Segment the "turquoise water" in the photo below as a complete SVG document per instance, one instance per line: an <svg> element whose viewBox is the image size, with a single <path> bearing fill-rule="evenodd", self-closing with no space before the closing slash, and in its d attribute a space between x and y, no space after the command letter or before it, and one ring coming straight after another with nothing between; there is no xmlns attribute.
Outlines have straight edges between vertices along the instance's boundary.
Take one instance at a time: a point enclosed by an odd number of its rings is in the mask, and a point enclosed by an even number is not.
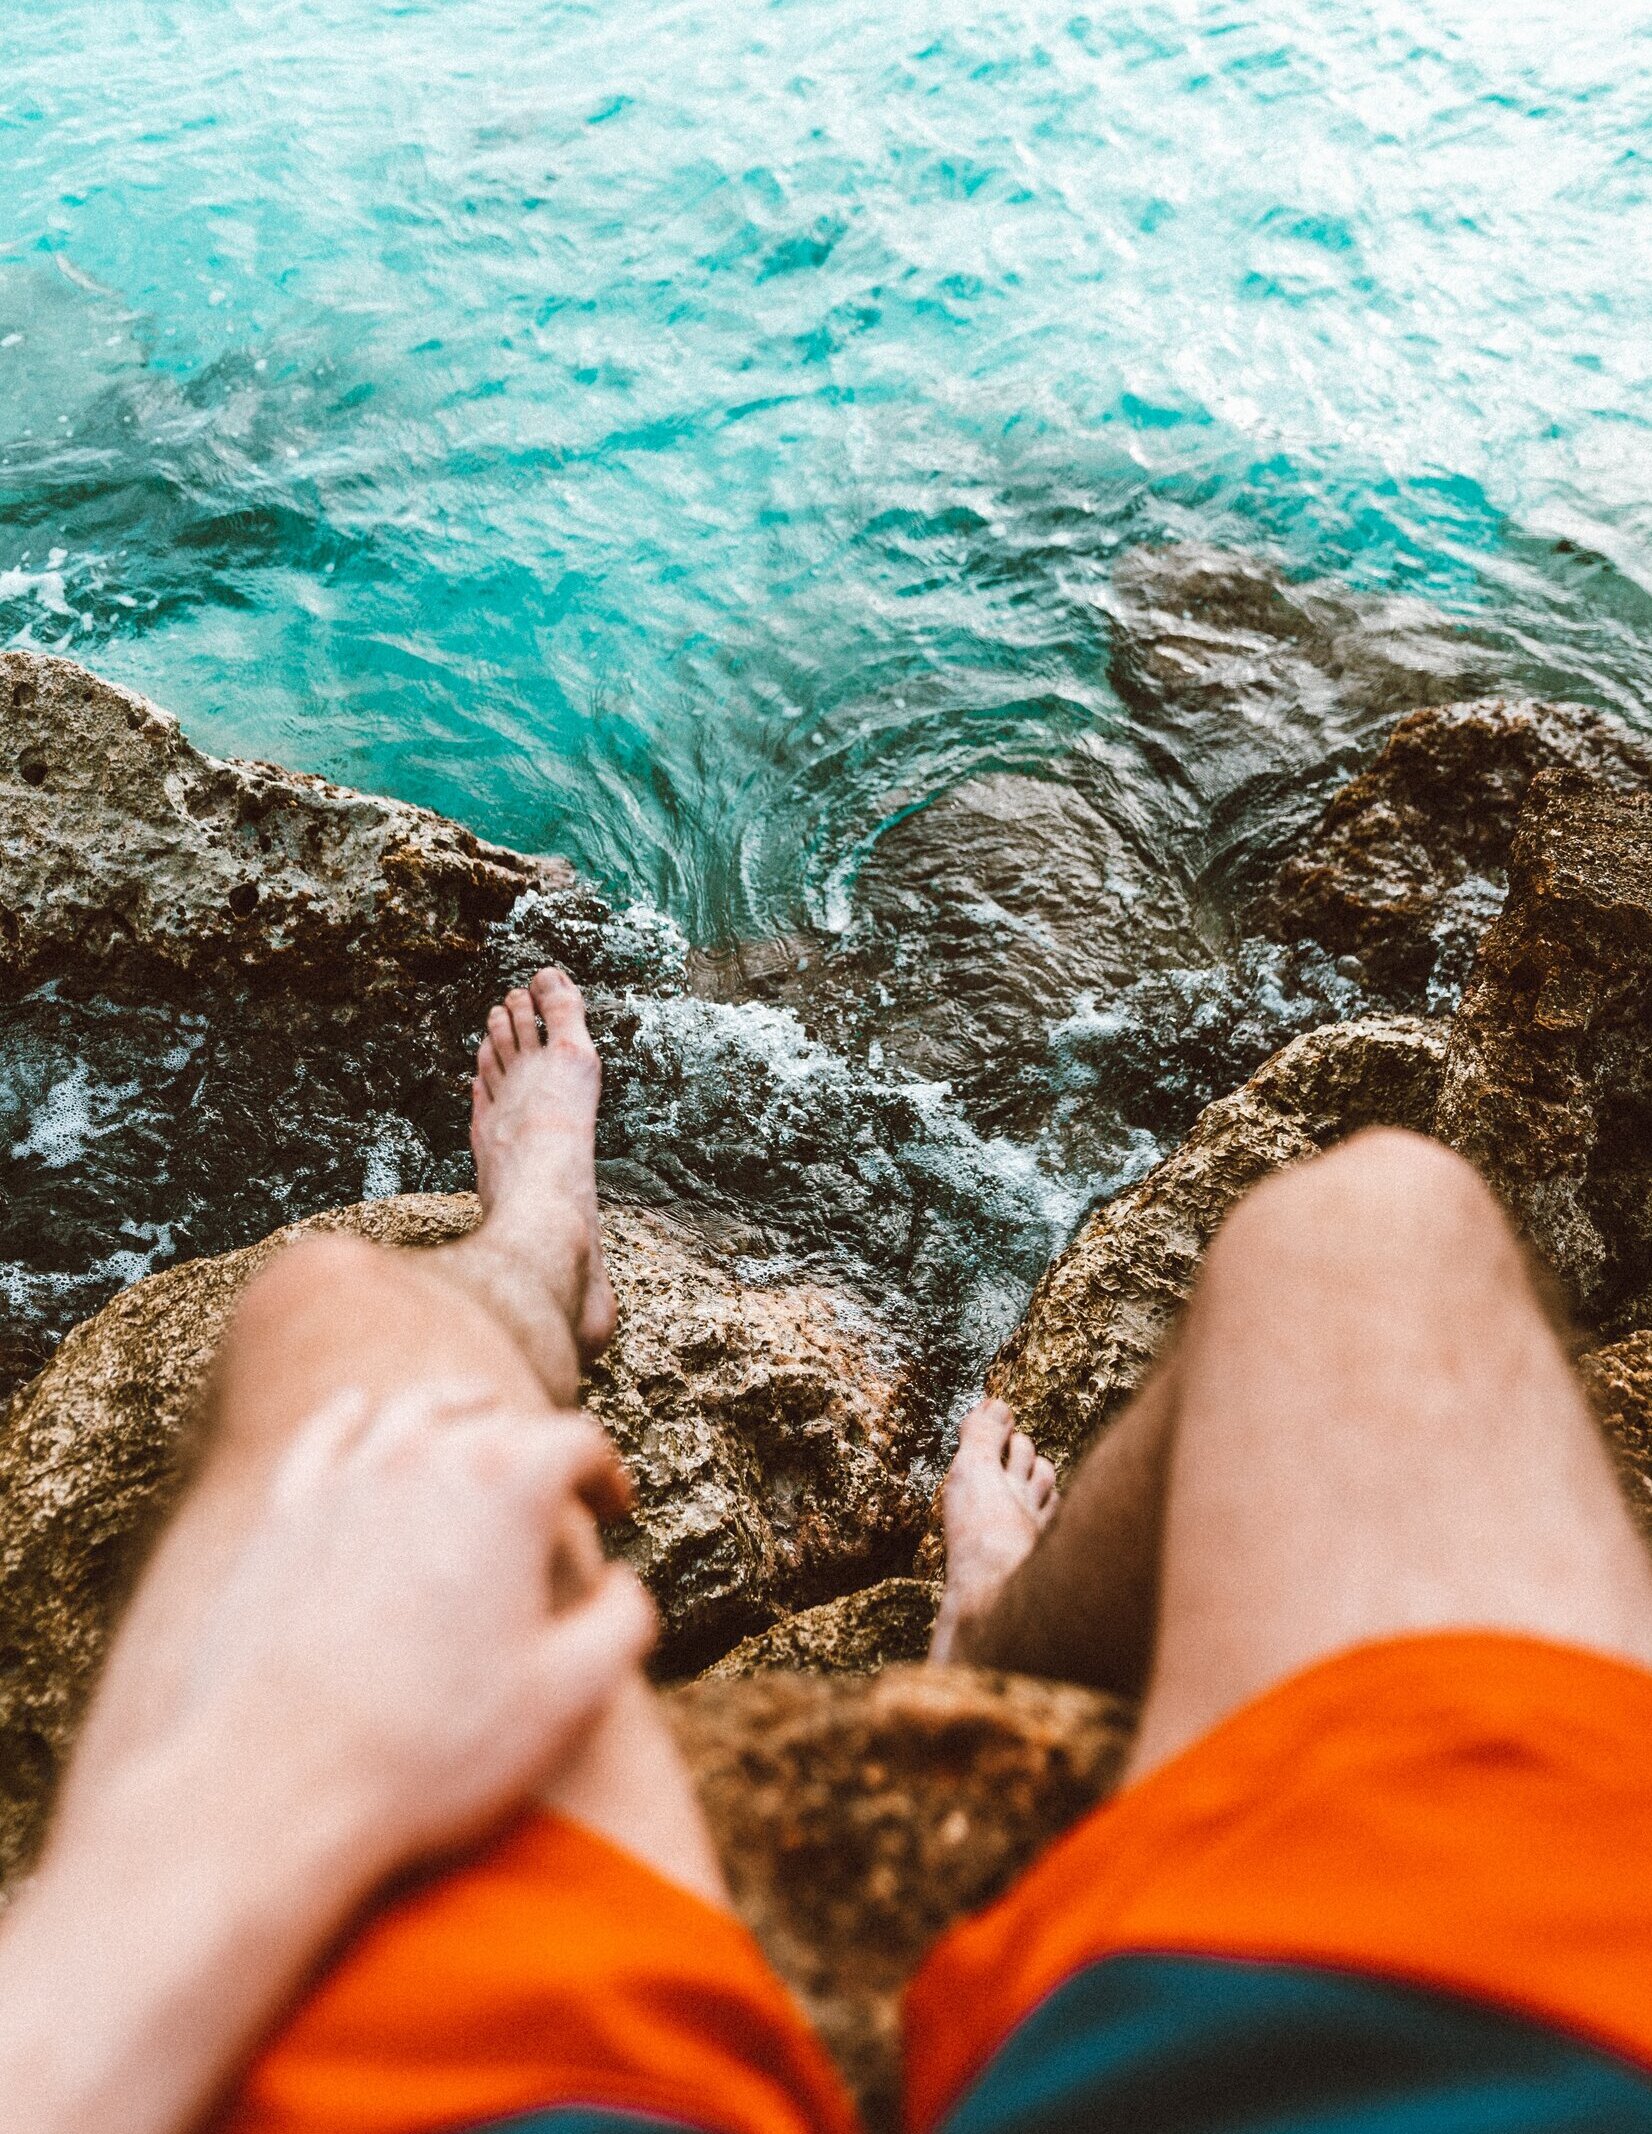
<svg viewBox="0 0 1652 2134"><path fill-rule="evenodd" d="M567 852L613 893L650 899L707 943L833 917L880 825L973 772L1110 748L1151 812L1155 775L1107 678L1112 568L1122 548L1165 536L1231 545L1360 592L1403 593L1472 635L1499 673L1644 717L1652 683L1652 32L1641 2L1205 0L1082 9L1027 0L975 12L896 0L595 0L51 0L0 22L0 638L69 651L170 706L207 747L268 755L437 806L514 845Z"/></svg>

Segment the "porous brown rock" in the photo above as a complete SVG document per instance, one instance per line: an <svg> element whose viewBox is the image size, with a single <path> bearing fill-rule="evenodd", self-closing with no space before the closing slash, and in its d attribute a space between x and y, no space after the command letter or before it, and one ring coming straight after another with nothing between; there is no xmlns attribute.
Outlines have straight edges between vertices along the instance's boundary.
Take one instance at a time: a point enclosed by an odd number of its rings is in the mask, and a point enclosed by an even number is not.
<svg viewBox="0 0 1652 2134"><path fill-rule="evenodd" d="M1631 1516L1645 1539L1652 1544L1652 1332L1641 1331L1620 1342L1584 1354L1576 1364L1585 1389L1602 1424Z"/></svg>
<svg viewBox="0 0 1652 2134"><path fill-rule="evenodd" d="M1447 1050L1443 1025L1395 1016L1328 1026L1292 1041L1238 1091L1207 1106L1184 1143L1140 1182L1097 1209L1040 1282L1020 1323L987 1372L987 1390L1010 1403L1041 1451L1065 1471L1140 1385L1190 1291L1202 1252L1232 1205L1255 1182L1369 1125L1429 1130Z"/></svg>
<svg viewBox="0 0 1652 2134"><path fill-rule="evenodd" d="M710 1659L779 1614L863 1583L898 1560L922 1523L938 1441L936 1422L912 1383L902 1342L859 1300L818 1280L747 1284L706 1251L695 1233L641 1213L609 1210L603 1238L620 1306L619 1333L587 1377L586 1400L623 1452L639 1498L633 1518L616 1528L616 1539L655 1593L665 1621L664 1661L676 1670Z"/></svg>
<svg viewBox="0 0 1652 2134"><path fill-rule="evenodd" d="M745 1285L686 1233L636 1210L607 1210L603 1236L620 1308L619 1334L588 1386L589 1406L615 1436L637 1483L637 1507L617 1539L656 1595L665 1624L664 1662L687 1667L778 1613L868 1578L918 1525L928 1504L922 1411L908 1402L899 1348L860 1308L817 1283ZM410 1196L323 1215L230 1256L191 1262L136 1283L68 1336L45 1371L14 1398L0 1427L0 1882L25 1859L128 1579L174 1490L197 1395L237 1294L277 1251L305 1232L345 1229L403 1248L437 1245L462 1235L477 1219L473 1196Z"/></svg>
<svg viewBox="0 0 1652 2134"><path fill-rule="evenodd" d="M1516 823L1532 779L1546 768L1577 767L1627 789L1652 785L1652 750L1621 725L1581 706L1491 698L1413 711L1396 725L1374 763L1338 792L1305 845L1284 862L1256 914L1267 931L1286 942L1314 941L1332 954L1358 957L1371 984L1399 1005L1418 1005L1461 988L1481 934L1501 910Z"/></svg>
<svg viewBox="0 0 1652 2134"><path fill-rule="evenodd" d="M923 1956L943 1929L995 1899L1052 1840L1113 1790L1128 1745L1134 1716L1129 1706L1087 1690L964 1669L901 1668L864 1678L770 1672L690 1685L669 1699L679 1739L695 1772L737 1906L835 2055L862 2105L870 2134L892 2134L897 2122L899 1995Z"/></svg>
<svg viewBox="0 0 1652 2134"><path fill-rule="evenodd" d="M0 653L0 980L15 986L63 976L183 999L207 987L284 988L358 1000L411 982L427 987L464 973L525 896L551 916L550 929L572 953L603 908L577 888L567 864L495 848L431 812L262 763L215 759L193 747L169 713L67 661L24 650Z"/></svg>
<svg viewBox="0 0 1652 2134"><path fill-rule="evenodd" d="M1437 1119L1437 1132L1477 1165L1562 1282L1583 1325L1607 1336L1652 1323L1652 798L1624 792L1573 770L1543 772L1531 785L1510 852L1508 894L1502 914L1481 944L1474 977L1455 1020Z"/></svg>
<svg viewBox="0 0 1652 2134"><path fill-rule="evenodd" d="M743 1641L706 1671L702 1680L726 1680L772 1668L832 1673L870 1674L891 1663L921 1661L927 1653L940 1595L939 1582L913 1577L893 1577L787 1617Z"/></svg>

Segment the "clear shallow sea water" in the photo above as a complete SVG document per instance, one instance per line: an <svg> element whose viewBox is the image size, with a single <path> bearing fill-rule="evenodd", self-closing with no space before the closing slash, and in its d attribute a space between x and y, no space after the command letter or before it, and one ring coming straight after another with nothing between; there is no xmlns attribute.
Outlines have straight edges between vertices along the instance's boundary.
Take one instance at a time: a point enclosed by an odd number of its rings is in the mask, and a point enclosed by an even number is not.
<svg viewBox="0 0 1652 2134"><path fill-rule="evenodd" d="M1027 0L976 12L897 0L593 0L56 0L0 13L0 640L69 653L171 708L205 748L266 756L440 808L505 843L567 854L620 904L654 908L704 948L841 924L884 832L977 773L1100 765L1111 801L1178 868L1204 767L1166 757L1113 685L1124 559L1152 543L1212 546L1470 648L1477 673L1652 721L1652 21L1642 0L1161 0L1086 9ZM993 1344L1044 1256L1091 1194L1151 1160L1164 1108L1118 1099L1107 1163L973 1129L942 1090L808 1038L780 1008L678 1001L638 1009L608 1132L675 1177L711 1150L796 1204L823 1178L823 1223ZM46 1000L0 1033L0 1306L52 1331L142 1268L224 1241L166 1155L204 1033L62 1014ZM1304 1024L1358 1005L1344 980L1295 996L1271 964L1216 961L1108 998L1076 997L1037 1032L1079 1109L1179 1076L1187 1104ZM356 1194L457 1181L448 1158L392 1116L332 1121L324 1155L262 1151L269 1191L243 1227ZM873 1235L891 1207L928 1211L887 1248ZM1314 799L1281 777L1269 806L1299 820ZM1266 701L1232 713L1265 758ZM1206 717L1179 730L1185 751L1224 740Z"/></svg>
<svg viewBox="0 0 1652 2134"><path fill-rule="evenodd" d="M971 773L1130 738L1106 674L1111 568L1120 548L1163 536L1221 542L1357 588L1414 594L1494 643L1515 673L1637 715L1652 686L1652 28L1641 0L1152 0L1089 9L1030 0L974 11L899 0L595 0L53 0L0 18L0 638L68 650L171 707L206 747L264 754L437 806L514 845L565 852L621 899L647 897L706 943L830 919L851 868L889 818Z"/></svg>

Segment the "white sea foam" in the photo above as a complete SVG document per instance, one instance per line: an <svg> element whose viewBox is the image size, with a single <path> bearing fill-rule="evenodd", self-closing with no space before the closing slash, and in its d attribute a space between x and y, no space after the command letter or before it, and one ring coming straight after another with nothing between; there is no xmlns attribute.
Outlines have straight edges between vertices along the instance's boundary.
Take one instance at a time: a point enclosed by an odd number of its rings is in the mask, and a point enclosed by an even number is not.
<svg viewBox="0 0 1652 2134"><path fill-rule="evenodd" d="M1060 1174L1031 1146L976 1131L945 1085L848 1059L807 1034L791 1010L757 1002L731 1004L678 996L630 998L629 1074L616 1093L609 1130L628 1155L646 1160L657 1155L713 1184L730 1184L756 1220L768 1215L814 1227L818 1243L868 1262L893 1261L916 1310L939 1309L982 1360L1011 1328L1037 1272L1075 1224L1097 1183Z"/></svg>
<svg viewBox="0 0 1652 2134"><path fill-rule="evenodd" d="M366 1121L361 1197L365 1202L389 1198L401 1193L409 1176L416 1174L420 1161L430 1154L418 1133L406 1119L395 1113L380 1113Z"/></svg>
<svg viewBox="0 0 1652 2134"><path fill-rule="evenodd" d="M134 1240L73 1271L43 1270L16 1260L0 1260L0 1298L16 1318L57 1329L94 1310L112 1290L124 1288L171 1262L177 1247L173 1224L123 1224L123 1233Z"/></svg>
<svg viewBox="0 0 1652 2134"><path fill-rule="evenodd" d="M612 915L603 931L611 953L624 961L636 961L661 973L680 976L686 968L689 940L680 925L650 902L638 899Z"/></svg>
<svg viewBox="0 0 1652 2134"><path fill-rule="evenodd" d="M20 566L9 570L0 571L0 601L33 601L48 614L67 617L74 613L66 597L66 580L62 569L49 567L42 570L31 571ZM61 557L61 551L53 552Z"/></svg>
<svg viewBox="0 0 1652 2134"><path fill-rule="evenodd" d="M87 1063L79 1059L59 1078L50 1084L28 1115L25 1133L11 1144L12 1160L36 1159L50 1169L62 1169L82 1161L94 1141L118 1126L124 1108L141 1094L137 1082L112 1084L96 1081Z"/></svg>

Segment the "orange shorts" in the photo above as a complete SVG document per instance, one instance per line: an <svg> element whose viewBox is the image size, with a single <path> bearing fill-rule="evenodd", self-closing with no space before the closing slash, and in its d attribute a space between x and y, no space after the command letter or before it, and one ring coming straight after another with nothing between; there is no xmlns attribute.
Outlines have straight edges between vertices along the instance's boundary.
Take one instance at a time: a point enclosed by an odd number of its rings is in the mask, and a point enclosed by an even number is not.
<svg viewBox="0 0 1652 2134"><path fill-rule="evenodd" d="M1596 1655L1511 1636L1453 1634L1402 1639L1345 1652L1272 1689L1075 1828L996 1906L943 1938L907 1999L907 2118L913 2134L1091 2126L1189 2130L1297 2127L1652 2130L1652 1674ZM538 1817L477 1863L383 1911L253 2070L224 2134L425 2134L577 2112L606 2131L637 2115L722 2134L848 2134L854 2118L825 2057L743 1928L581 1829Z"/></svg>
<svg viewBox="0 0 1652 2134"><path fill-rule="evenodd" d="M697 1898L582 1826L542 1813L527 1819L483 1857L392 1902L376 1916L252 2069L218 2134L429 2134L572 2114L606 2129L652 2120L728 2134L855 2134L855 2113L825 2052L746 1930L731 1915Z"/></svg>

